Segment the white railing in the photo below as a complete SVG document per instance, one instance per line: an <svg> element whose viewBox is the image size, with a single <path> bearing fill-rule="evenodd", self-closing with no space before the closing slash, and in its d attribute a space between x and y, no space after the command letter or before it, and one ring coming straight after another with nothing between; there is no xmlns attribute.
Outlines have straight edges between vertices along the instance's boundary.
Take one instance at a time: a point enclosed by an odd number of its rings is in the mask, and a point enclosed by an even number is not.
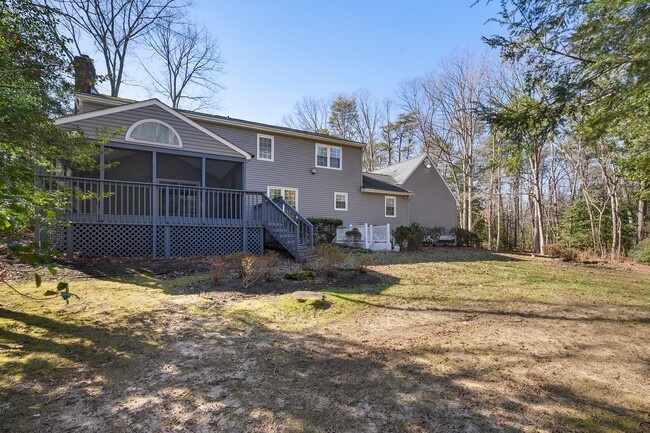
<svg viewBox="0 0 650 433"><path fill-rule="evenodd" d="M336 229L336 234L335 243L361 248L380 251L391 250L391 239L390 224L375 226L365 223L363 224L352 224L346 227L340 227ZM357 228L361 234L361 238L357 241L355 241L345 234L355 228Z"/></svg>

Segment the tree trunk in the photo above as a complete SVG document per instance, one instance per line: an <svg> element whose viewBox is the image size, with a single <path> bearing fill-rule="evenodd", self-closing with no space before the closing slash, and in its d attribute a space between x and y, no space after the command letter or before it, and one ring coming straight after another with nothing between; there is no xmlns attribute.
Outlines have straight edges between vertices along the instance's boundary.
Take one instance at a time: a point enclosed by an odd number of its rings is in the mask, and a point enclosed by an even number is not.
<svg viewBox="0 0 650 433"><path fill-rule="evenodd" d="M644 239L645 235L645 221L647 210L647 202L641 198L638 202L637 221L636 233L635 240L635 244L637 244ZM641 189L645 189L645 184L641 184Z"/></svg>
<svg viewBox="0 0 650 433"><path fill-rule="evenodd" d="M534 253L545 254L545 239L543 206L542 203L543 197L542 195L540 165L541 156L538 151L534 156L529 157L529 162L533 179L533 185L534 223Z"/></svg>
<svg viewBox="0 0 650 433"><path fill-rule="evenodd" d="M501 184L500 174L500 167L497 176L497 221L496 244L496 250L500 250L501 240L501 232L502 210L503 206L502 205Z"/></svg>

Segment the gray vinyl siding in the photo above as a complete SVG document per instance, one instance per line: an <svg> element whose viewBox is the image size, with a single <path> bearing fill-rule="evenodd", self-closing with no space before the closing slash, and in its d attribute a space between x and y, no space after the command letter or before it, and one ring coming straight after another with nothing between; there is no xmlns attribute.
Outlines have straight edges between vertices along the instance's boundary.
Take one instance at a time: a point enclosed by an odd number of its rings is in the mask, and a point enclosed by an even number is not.
<svg viewBox="0 0 650 433"><path fill-rule="evenodd" d="M409 198L404 196L395 196L390 194L366 193L362 193L362 205L364 217L361 222L366 222L373 225L383 225L390 224L392 230L400 226L409 224L410 204ZM385 217L385 196L391 196L396 197L396 217Z"/></svg>
<svg viewBox="0 0 650 433"><path fill-rule="evenodd" d="M61 125L62 128L73 129L77 127L81 128L89 138L96 138L95 131L100 131L107 128L111 131L116 131L122 128L116 136L111 138L112 142L128 143L125 138L128 128L138 121L151 118L162 121L174 128L181 138L182 150L193 152L239 158L245 157L241 154L205 134L189 124L156 106L144 107L96 117L82 120L74 123ZM168 146L150 146L153 148L178 150L178 147ZM132 143L146 146L146 144Z"/></svg>
<svg viewBox="0 0 650 433"><path fill-rule="evenodd" d="M345 225L359 223L383 224L387 223L394 224L401 221L405 214L401 211L407 207L403 198L398 198L398 218L384 218L384 195L361 193L362 175L362 148L342 146L342 169L338 170L319 167L317 174L310 173L315 166L315 143L329 144L323 141L305 139L278 134L274 134L274 162L254 159L246 163L246 190L266 192L269 186L298 188L298 211L306 217L328 217L342 219ZM253 130L206 123L202 125L252 154L257 154L257 132ZM348 211L339 211L334 209L334 192L348 193Z"/></svg>
<svg viewBox="0 0 650 433"><path fill-rule="evenodd" d="M456 226L457 212L455 199L438 173L433 167L428 169L422 164L415 169L415 170L402 186L416 194L411 198L410 209L410 222L416 222L426 227L443 227L448 231Z"/></svg>
<svg viewBox="0 0 650 433"><path fill-rule="evenodd" d="M396 196L396 218L385 218L384 197L392 194L362 193L362 148L333 144L342 148L342 170L317 167L317 174L310 173L315 166L315 143L330 144L326 140L303 138L260 130L261 134L274 136L274 161L251 160L245 163L245 190L267 192L268 186L298 188L298 209L305 217L329 217L342 219L344 224L367 223L375 225L390 224L392 228L416 222L428 227L441 226L448 230L456 226L456 202L441 178L434 169L427 169L420 165L402 186L416 194L412 197ZM125 128L122 132L110 141L125 143L125 131L135 122L149 118L162 120L174 128L180 136L185 151L241 158L240 154L158 107L150 106L80 121L76 123L92 137L94 128ZM253 155L257 154L257 133L254 129L216 124L199 120L199 124ZM339 211L334 209L334 192L348 193L348 211ZM196 168L191 164L178 164L174 170L184 178L194 178L191 172L194 167L200 175L200 167ZM82 108L83 113L105 107L100 104L85 101ZM151 146L152 150L163 151L174 148Z"/></svg>

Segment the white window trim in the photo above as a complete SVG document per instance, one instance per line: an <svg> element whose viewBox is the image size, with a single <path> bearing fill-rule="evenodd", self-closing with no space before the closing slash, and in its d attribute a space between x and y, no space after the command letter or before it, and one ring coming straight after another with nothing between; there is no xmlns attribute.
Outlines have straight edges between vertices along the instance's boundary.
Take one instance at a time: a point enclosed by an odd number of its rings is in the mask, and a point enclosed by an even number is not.
<svg viewBox="0 0 650 433"><path fill-rule="evenodd" d="M162 121L155 119L145 119L137 122L132 125L127 132L125 136L126 141L164 147L175 148L182 148L182 142L180 137L176 130L168 124ZM157 142L153 142L131 138L131 134L136 127L144 123L151 123L149 122L161 124L165 126L170 129L175 136L179 144L178 145L168 144Z"/></svg>
<svg viewBox="0 0 650 433"><path fill-rule="evenodd" d="M335 192L334 195L334 210L337 211L348 211L348 202L349 196L348 198L348 193L342 192ZM336 205L336 201L337 195L341 195L345 196L345 208L337 208Z"/></svg>
<svg viewBox="0 0 650 433"><path fill-rule="evenodd" d="M385 210L385 217L390 218L396 218L397 216L397 201L396 196L385 196L384 208ZM388 215L386 211L387 211L387 203L389 199L393 199L394 204L393 209L394 207L394 215Z"/></svg>
<svg viewBox="0 0 650 433"><path fill-rule="evenodd" d="M317 143L315 145L315 167L321 168L325 168L335 170L342 170L343 158L343 152L342 147L328 145ZM330 157L331 149L338 149L340 152L340 162L339 167L331 167L330 161ZM327 166L318 165L318 147L323 147L327 148Z"/></svg>
<svg viewBox="0 0 650 433"><path fill-rule="evenodd" d="M256 159L260 160L261 161L268 161L273 162L274 160L274 136L263 134L257 134L257 152ZM267 138L271 140L271 157L270 159L266 158L261 158L260 155L260 138Z"/></svg>
<svg viewBox="0 0 650 433"><path fill-rule="evenodd" d="M296 198L295 209L298 210L299 202L299 189L297 188L292 187L272 186L267 186L267 196L270 197L270 189L280 189L281 191L282 196L284 197L284 191L286 190L290 190L295 191Z"/></svg>

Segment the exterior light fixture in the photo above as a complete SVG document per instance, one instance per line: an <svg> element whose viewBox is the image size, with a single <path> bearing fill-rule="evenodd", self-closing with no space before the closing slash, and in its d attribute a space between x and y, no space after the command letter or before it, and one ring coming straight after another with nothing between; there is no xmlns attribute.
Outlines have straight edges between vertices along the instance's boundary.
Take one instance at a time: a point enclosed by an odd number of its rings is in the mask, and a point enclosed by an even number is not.
<svg viewBox="0 0 650 433"><path fill-rule="evenodd" d="M317 174L318 170L315 166L314 168L311 169L311 174L313 175Z"/></svg>
<svg viewBox="0 0 650 433"><path fill-rule="evenodd" d="M425 159L424 163L425 167L425 168L430 169L432 166L432 164L430 160L429 159Z"/></svg>

